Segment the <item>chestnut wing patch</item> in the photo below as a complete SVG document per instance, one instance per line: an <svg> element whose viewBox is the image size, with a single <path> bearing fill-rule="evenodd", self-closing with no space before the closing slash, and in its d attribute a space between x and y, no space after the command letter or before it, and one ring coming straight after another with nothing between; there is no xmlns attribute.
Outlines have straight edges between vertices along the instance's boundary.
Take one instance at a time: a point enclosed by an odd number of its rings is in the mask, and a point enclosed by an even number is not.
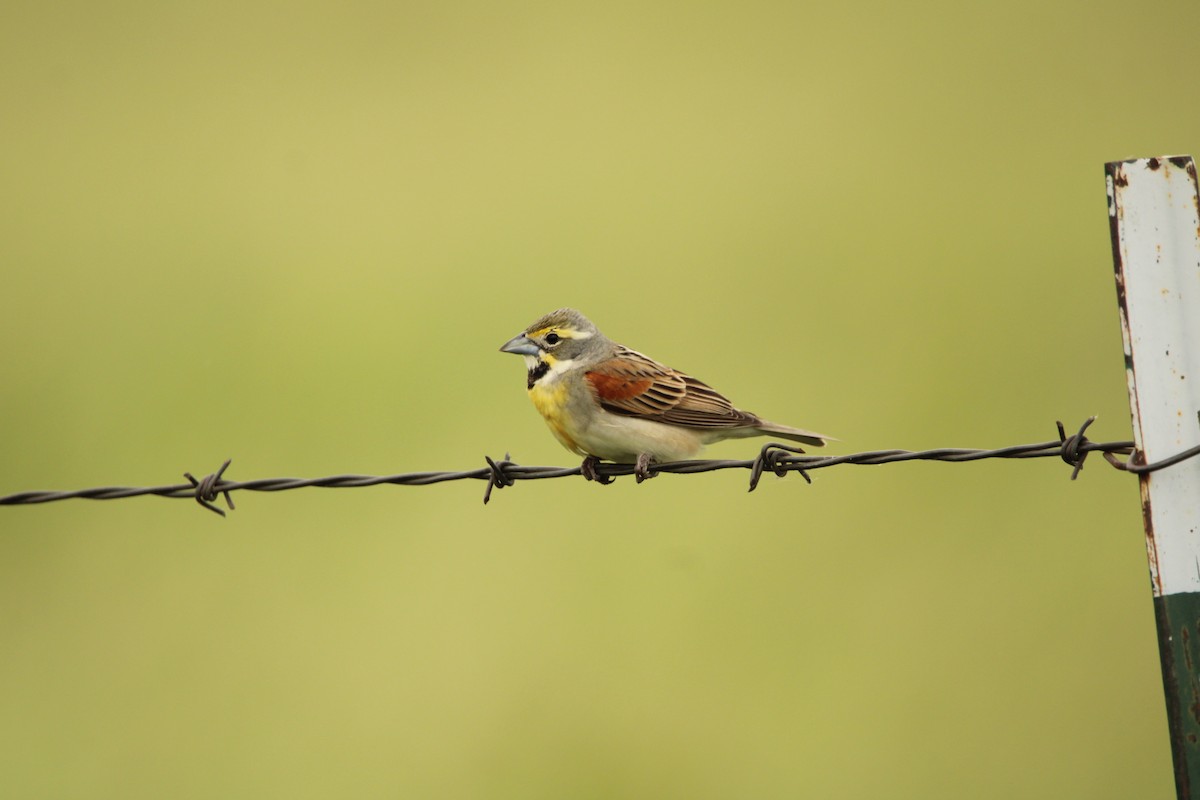
<svg viewBox="0 0 1200 800"><path fill-rule="evenodd" d="M587 377L597 395L602 401L610 403L621 403L644 393L652 384L651 379L617 375L598 372L588 372Z"/></svg>
<svg viewBox="0 0 1200 800"><path fill-rule="evenodd" d="M593 367L585 376L602 407L612 413L635 416L688 427L738 427L758 423L757 417L734 408L726 398L700 381L663 365L640 353L621 347L614 357Z"/></svg>
<svg viewBox="0 0 1200 800"><path fill-rule="evenodd" d="M636 351L620 348L614 357L593 367L585 375L603 408L614 413L630 415L655 417L675 406L686 394L686 386L682 376Z"/></svg>

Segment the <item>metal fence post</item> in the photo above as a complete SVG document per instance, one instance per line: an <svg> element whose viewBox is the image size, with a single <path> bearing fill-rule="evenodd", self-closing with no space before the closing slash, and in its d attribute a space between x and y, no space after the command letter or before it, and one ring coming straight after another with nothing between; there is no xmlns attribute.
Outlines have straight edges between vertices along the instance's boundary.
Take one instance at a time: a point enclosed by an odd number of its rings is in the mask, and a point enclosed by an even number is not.
<svg viewBox="0 0 1200 800"><path fill-rule="evenodd" d="M1149 464L1200 443L1200 199L1195 162L1189 155L1107 163L1106 167L1110 225L1132 421L1137 449ZM1160 471L1140 474L1141 500L1178 798L1200 797L1200 459L1191 459Z"/></svg>

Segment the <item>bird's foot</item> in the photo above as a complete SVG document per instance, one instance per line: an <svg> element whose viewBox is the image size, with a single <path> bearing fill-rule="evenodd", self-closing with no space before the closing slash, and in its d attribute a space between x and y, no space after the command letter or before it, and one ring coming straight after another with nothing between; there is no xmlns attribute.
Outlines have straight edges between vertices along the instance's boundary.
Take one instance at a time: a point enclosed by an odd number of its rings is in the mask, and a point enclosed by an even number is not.
<svg viewBox="0 0 1200 800"><path fill-rule="evenodd" d="M648 453L640 453L637 459L634 472L637 484L639 484L648 479L656 476L657 472L652 470L651 466L652 460L652 456Z"/></svg>
<svg viewBox="0 0 1200 800"><path fill-rule="evenodd" d="M600 460L598 457L589 455L583 461L581 465L581 473L584 478L589 481L594 481L604 485L610 484L615 480L612 476L600 474L597 470Z"/></svg>

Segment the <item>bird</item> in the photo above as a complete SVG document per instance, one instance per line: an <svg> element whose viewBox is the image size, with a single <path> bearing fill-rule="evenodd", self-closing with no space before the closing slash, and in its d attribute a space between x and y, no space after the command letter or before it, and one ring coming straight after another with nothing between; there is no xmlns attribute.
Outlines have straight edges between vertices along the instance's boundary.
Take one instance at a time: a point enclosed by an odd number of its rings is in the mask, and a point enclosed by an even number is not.
<svg viewBox="0 0 1200 800"><path fill-rule="evenodd" d="M726 397L699 380L607 338L586 316L572 308L561 308L544 315L501 346L499 351L519 355L526 359L528 395L558 441L570 452L585 457L580 470L585 479L605 482L596 470L601 460L633 465L638 484L652 476L651 464L694 458L704 446L721 440L759 436L772 436L819 447L833 437L772 422L735 407Z"/></svg>

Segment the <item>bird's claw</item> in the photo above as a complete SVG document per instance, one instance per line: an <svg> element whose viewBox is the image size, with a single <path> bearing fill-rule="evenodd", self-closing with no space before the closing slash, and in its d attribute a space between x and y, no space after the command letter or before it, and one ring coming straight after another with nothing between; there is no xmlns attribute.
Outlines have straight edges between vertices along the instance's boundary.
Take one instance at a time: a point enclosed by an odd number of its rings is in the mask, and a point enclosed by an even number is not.
<svg viewBox="0 0 1200 800"><path fill-rule="evenodd" d="M614 480L612 476L600 474L597 469L600 462L599 458L595 456L587 456L583 461L580 468L582 476L589 481L594 481L603 485L611 484Z"/></svg>
<svg viewBox="0 0 1200 800"><path fill-rule="evenodd" d="M651 465L652 457L647 453L640 453L637 459L634 472L637 484L639 484L648 479L656 476L658 472L651 470Z"/></svg>

